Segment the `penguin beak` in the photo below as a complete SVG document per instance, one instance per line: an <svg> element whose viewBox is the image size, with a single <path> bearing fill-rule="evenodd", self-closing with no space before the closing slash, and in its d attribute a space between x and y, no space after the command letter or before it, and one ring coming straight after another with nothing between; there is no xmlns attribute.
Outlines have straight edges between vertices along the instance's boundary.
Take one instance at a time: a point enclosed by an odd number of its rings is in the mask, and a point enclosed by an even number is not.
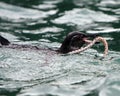
<svg viewBox="0 0 120 96"><path fill-rule="evenodd" d="M90 40L86 37L84 37L83 40L85 43L89 44L93 41L91 40Z"/></svg>
<svg viewBox="0 0 120 96"><path fill-rule="evenodd" d="M93 39L99 36L98 34L87 34L83 39L84 42L88 44L92 42L93 41L89 39Z"/></svg>

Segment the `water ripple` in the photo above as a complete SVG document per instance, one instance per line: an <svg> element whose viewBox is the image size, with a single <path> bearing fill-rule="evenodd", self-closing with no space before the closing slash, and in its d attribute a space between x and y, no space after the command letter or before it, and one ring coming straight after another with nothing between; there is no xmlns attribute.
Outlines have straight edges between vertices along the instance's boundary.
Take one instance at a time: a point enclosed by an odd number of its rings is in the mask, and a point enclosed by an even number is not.
<svg viewBox="0 0 120 96"><path fill-rule="evenodd" d="M0 34L12 42L16 44L24 44L36 46L40 47L42 50L38 51L29 49L16 49L2 48L0 45L0 95L9 96L56 96L117 96L120 94L120 75L119 77L120 69L120 45L119 47L120 42L119 37L120 39L119 31L120 33L120 1L118 0L64 0L22 0L18 1L14 0L0 0ZM109 46L109 53L105 59L101 60L100 59L101 52L103 52L103 45L99 44L80 54L68 55L62 55L55 52L48 50L51 49L58 48L66 35L72 31L81 31L85 33L95 33L99 34L105 38L108 42Z"/></svg>

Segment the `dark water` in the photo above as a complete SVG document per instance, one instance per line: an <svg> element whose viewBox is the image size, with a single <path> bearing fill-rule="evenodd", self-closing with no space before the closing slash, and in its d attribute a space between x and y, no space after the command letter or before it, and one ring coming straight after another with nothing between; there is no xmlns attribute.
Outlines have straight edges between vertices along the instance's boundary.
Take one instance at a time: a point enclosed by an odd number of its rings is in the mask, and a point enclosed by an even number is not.
<svg viewBox="0 0 120 96"><path fill-rule="evenodd" d="M120 92L120 30L120 0L0 0L0 34L8 39L12 42L18 44L24 44L35 45L39 46L43 48L54 48L59 47L64 38L69 32L74 31L80 31L86 33L98 33L102 36L108 41L109 47L109 53L107 57L103 60L99 60L100 55L103 50L103 45L99 44L80 54L69 55L65 56L66 55L55 54L46 50L42 51L29 50L25 50L9 49L0 48L0 96L119 96Z"/></svg>

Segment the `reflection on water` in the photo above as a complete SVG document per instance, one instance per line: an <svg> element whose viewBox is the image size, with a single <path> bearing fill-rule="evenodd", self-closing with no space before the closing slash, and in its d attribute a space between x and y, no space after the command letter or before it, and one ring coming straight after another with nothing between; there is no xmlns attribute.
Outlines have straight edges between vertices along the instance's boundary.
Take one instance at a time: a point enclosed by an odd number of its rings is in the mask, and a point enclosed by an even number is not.
<svg viewBox="0 0 120 96"><path fill-rule="evenodd" d="M21 44L36 45L45 49L40 51L34 50L11 49L7 48L0 48L0 95L9 96L99 96L118 96L120 93L120 80L119 75L120 65L120 45L119 47L120 42L119 37L120 39L119 31L120 33L120 1L118 0L64 0L0 0L0 34L8 39L12 42L16 44ZM98 33L102 36L106 38L109 44L109 53L107 57L103 60L99 60L101 52L103 51L103 45L99 44L88 50L80 54L68 55L62 55L46 49L54 49L58 48L66 35L72 31L80 31L86 33Z"/></svg>

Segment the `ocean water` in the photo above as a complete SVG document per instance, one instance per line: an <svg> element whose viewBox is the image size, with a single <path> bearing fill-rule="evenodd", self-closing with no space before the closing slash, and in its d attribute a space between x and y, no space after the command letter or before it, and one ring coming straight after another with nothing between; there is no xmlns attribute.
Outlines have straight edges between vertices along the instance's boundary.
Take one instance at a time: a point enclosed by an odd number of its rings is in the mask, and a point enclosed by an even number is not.
<svg viewBox="0 0 120 96"><path fill-rule="evenodd" d="M0 34L6 38L10 41L15 44L25 44L34 46L38 46L46 50L40 50L42 51L27 49L26 50L20 49L16 49L4 48L0 47L0 96L119 96L120 94L120 0L0 0ZM107 57L101 60L101 56L103 52L103 44L99 44L95 45L91 48L79 54L66 55L58 54L54 52L46 49L54 49L59 48L66 35L73 31L79 31L85 33L96 33L103 37L108 41L109 49Z"/></svg>

